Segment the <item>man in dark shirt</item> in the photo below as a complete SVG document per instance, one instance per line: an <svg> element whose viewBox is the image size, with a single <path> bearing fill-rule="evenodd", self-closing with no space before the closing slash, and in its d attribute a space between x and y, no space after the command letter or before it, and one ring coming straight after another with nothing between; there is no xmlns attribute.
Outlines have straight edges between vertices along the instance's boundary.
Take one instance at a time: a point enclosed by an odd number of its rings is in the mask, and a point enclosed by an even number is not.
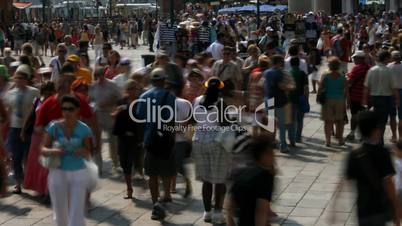
<svg viewBox="0 0 402 226"><path fill-rule="evenodd" d="M381 143L382 134L381 123L381 116L376 112L364 111L359 114L359 121L358 126L363 138L363 143L361 147L351 152L348 156L346 166L346 175L348 179L356 181L357 191L357 198L358 218L359 226L385 226L388 221L394 220L395 225L400 225L400 205L396 197L395 185L392 178L395 173L391 160L390 152Z"/></svg>
<svg viewBox="0 0 402 226"><path fill-rule="evenodd" d="M264 137L252 139L248 150L256 162L256 166L246 169L237 176L233 184L231 191L231 197L225 204L225 208L228 212L227 217L227 225L232 226L236 225L241 226L266 226L269 219L270 206L271 198L274 186L274 176L275 172L274 167L274 157L272 141ZM238 218L237 225L234 221L234 217Z"/></svg>
<svg viewBox="0 0 402 226"><path fill-rule="evenodd" d="M289 137L293 140L290 140L291 146L295 146L295 138L294 131L287 128L288 126L286 120L286 105L290 102L286 93L290 91L295 88L293 82L287 81L285 79L285 75L283 71L284 67L284 60L283 56L277 55L271 56L272 67L268 70L264 72L265 84L264 86L265 90L265 98L268 103L270 98L274 98L275 115L278 124L280 141L280 151L286 154L289 150L286 140L286 132L288 129Z"/></svg>

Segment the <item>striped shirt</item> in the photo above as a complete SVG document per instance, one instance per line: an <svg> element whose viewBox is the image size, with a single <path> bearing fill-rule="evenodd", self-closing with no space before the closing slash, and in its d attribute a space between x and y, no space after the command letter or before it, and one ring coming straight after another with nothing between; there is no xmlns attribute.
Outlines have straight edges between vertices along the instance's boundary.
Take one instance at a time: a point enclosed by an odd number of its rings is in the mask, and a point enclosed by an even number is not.
<svg viewBox="0 0 402 226"><path fill-rule="evenodd" d="M175 42L176 40L176 33L177 29L176 26L169 26L166 24L161 24L159 29L160 35L160 40L159 40L162 44L171 42Z"/></svg>
<svg viewBox="0 0 402 226"><path fill-rule="evenodd" d="M206 26L200 26L200 29L199 27L197 34L198 32L198 41L204 43L209 43L210 41L210 32L211 28Z"/></svg>

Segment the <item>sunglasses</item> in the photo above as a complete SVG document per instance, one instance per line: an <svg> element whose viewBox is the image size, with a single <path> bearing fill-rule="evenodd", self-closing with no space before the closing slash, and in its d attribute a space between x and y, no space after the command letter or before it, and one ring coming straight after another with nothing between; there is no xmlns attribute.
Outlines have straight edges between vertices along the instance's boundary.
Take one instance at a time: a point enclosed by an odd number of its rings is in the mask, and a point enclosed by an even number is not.
<svg viewBox="0 0 402 226"><path fill-rule="evenodd" d="M73 112L77 109L74 107L63 107L61 108L62 112Z"/></svg>

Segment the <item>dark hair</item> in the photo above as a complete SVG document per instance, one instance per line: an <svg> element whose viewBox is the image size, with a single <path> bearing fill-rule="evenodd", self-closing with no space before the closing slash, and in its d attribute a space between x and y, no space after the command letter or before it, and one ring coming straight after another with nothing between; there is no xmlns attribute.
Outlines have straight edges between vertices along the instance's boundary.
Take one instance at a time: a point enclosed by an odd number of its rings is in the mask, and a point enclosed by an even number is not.
<svg viewBox="0 0 402 226"><path fill-rule="evenodd" d="M208 109L209 109L216 104L215 103L218 101L220 91L219 89L219 85L221 81L217 78L210 78L208 82L208 87L206 91L203 99L200 104Z"/></svg>
<svg viewBox="0 0 402 226"><path fill-rule="evenodd" d="M296 45L292 45L291 47L290 45L288 52L290 56L297 56L299 52L299 47Z"/></svg>
<svg viewBox="0 0 402 226"><path fill-rule="evenodd" d="M370 136L375 129L381 128L380 126L381 120L381 116L378 112L365 110L359 113L358 118L358 127L360 132L362 136L366 138Z"/></svg>
<svg viewBox="0 0 402 226"><path fill-rule="evenodd" d="M378 60L379 62L384 63L386 60L391 58L391 53L387 51L381 50L383 51L381 51L377 54Z"/></svg>
<svg viewBox="0 0 402 226"><path fill-rule="evenodd" d="M285 63L284 62L284 60L283 56L279 55L275 55L271 57L271 61L272 65L276 65Z"/></svg>
<svg viewBox="0 0 402 226"><path fill-rule="evenodd" d="M74 69L75 70L73 65L69 62L65 62L62 67L60 71L60 74L69 73L74 73Z"/></svg>
<svg viewBox="0 0 402 226"><path fill-rule="evenodd" d="M293 57L290 59L290 63L291 67L299 67L300 63L300 61L298 57Z"/></svg>
<svg viewBox="0 0 402 226"><path fill-rule="evenodd" d="M23 64L30 65L28 66L32 67L32 62L29 56L27 55L21 55L19 58L20 63Z"/></svg>
<svg viewBox="0 0 402 226"><path fill-rule="evenodd" d="M223 33L218 33L217 38L217 40L220 40L224 38L225 36L225 34Z"/></svg>
<svg viewBox="0 0 402 226"><path fill-rule="evenodd" d="M223 51L232 52L233 52L233 48L229 46L224 46Z"/></svg>
<svg viewBox="0 0 402 226"><path fill-rule="evenodd" d="M80 101L76 96L69 94L68 95L64 95L61 99L61 106L64 103L69 103L73 104L76 108L79 108L80 106Z"/></svg>
<svg viewBox="0 0 402 226"><path fill-rule="evenodd" d="M328 59L328 66L329 70L334 71L336 71L340 69L341 68L341 64L342 64L338 57L333 56Z"/></svg>
<svg viewBox="0 0 402 226"><path fill-rule="evenodd" d="M265 136L259 136L257 137L253 137L250 142L247 149L248 149L250 154L252 154L253 157L255 161L259 161L262 155L266 153L267 152L273 153L274 142L271 140L273 139Z"/></svg>
<svg viewBox="0 0 402 226"><path fill-rule="evenodd" d="M341 27L337 29L337 34L343 34L343 28Z"/></svg>
<svg viewBox="0 0 402 226"><path fill-rule="evenodd" d="M47 82L42 83L40 87L40 93L43 94L46 92L54 92L56 91L55 86L55 84L54 83L50 81L45 81Z"/></svg>

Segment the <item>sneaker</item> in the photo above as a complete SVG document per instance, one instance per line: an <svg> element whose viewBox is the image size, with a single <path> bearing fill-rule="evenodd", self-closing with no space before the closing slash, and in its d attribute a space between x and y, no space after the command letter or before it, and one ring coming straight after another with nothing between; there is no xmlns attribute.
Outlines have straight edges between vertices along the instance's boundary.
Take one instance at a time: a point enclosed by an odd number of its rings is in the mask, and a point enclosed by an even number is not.
<svg viewBox="0 0 402 226"><path fill-rule="evenodd" d="M208 212L204 211L204 215L203 216L204 222L211 223L212 221L212 212L210 211Z"/></svg>
<svg viewBox="0 0 402 226"><path fill-rule="evenodd" d="M151 219L154 220L163 220L166 216L165 210L158 204L157 204L155 205L154 206L152 212Z"/></svg>
<svg viewBox="0 0 402 226"><path fill-rule="evenodd" d="M220 212L215 212L212 217L212 220L213 224L217 224L219 225L226 224L226 223L224 215Z"/></svg>
<svg viewBox="0 0 402 226"><path fill-rule="evenodd" d="M289 152L289 148L288 147L286 148L281 148L280 151L282 153L288 153Z"/></svg>

